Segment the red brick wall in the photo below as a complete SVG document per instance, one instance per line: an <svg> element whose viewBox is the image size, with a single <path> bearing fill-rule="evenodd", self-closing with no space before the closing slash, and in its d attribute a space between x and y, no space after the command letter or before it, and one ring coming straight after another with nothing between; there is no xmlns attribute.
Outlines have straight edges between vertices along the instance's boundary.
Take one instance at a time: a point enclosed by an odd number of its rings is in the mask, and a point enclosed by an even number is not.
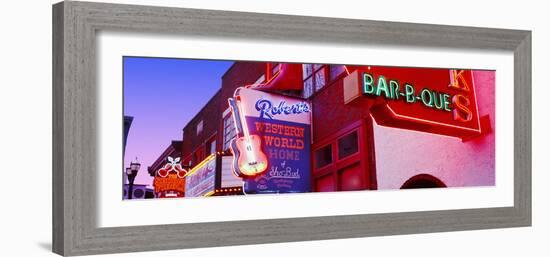
<svg viewBox="0 0 550 257"><path fill-rule="evenodd" d="M316 142L334 133L350 124L368 116L368 104L364 101L358 105L351 106L343 104L343 76L337 80L330 83L323 89L314 95L311 99L313 106L313 118L314 132L313 137ZM265 62L236 62L222 78L222 85L220 107L220 113L227 109L227 98L232 97L234 91L237 87L253 83L265 72ZM218 149L221 149L223 141L223 125L220 119L218 138L217 136Z"/></svg>
<svg viewBox="0 0 550 257"><path fill-rule="evenodd" d="M186 126L183 130L183 136L182 155L183 163L186 164L191 159L191 155L199 149L203 152L201 159L205 157L207 149L205 145L214 133L218 151L222 148L223 140L223 120L222 114L228 108L227 98L232 97L235 89L240 86L254 83L265 71L265 63L259 62L235 62L222 77L222 83L221 88L203 108ZM197 124L202 120L203 122L203 132L197 135L196 130ZM193 164L198 164L199 160Z"/></svg>
<svg viewBox="0 0 550 257"><path fill-rule="evenodd" d="M265 73L265 62L235 62L235 64L223 75L222 80L222 88L221 97L225 101L222 101L223 106L222 111L227 108L227 104L226 99L233 96L234 90L238 87L254 83L261 75Z"/></svg>
<svg viewBox="0 0 550 257"><path fill-rule="evenodd" d="M344 104L343 87L343 80L341 78L326 86L311 98L313 110L313 138L314 142L318 142L354 122L369 116L368 107L366 102L354 106Z"/></svg>
<svg viewBox="0 0 550 257"><path fill-rule="evenodd" d="M233 96L235 89L241 86L248 85L253 83L257 81L257 79L265 73L265 62L253 62L244 61L240 62L236 62L222 77L222 84L220 105L219 108L220 115L229 107L228 104L227 99ZM218 150L222 149L223 145L223 121L221 116L218 126L217 147Z"/></svg>
<svg viewBox="0 0 550 257"><path fill-rule="evenodd" d="M187 124L183 130L182 158L185 165L188 159L187 157L201 147L204 154L205 150L205 144L208 139L218 131L219 126L218 126L221 119L221 113L219 109L221 90L219 90L193 119ZM203 123L203 131L197 135L197 126L202 119ZM203 153L201 159L205 157Z"/></svg>

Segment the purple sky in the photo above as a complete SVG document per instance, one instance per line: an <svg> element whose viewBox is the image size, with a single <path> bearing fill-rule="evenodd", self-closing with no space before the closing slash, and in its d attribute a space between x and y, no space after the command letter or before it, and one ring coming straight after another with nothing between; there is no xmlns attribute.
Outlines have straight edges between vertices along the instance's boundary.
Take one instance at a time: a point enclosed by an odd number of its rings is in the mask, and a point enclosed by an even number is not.
<svg viewBox="0 0 550 257"><path fill-rule="evenodd" d="M124 164L126 168L136 156L141 164L141 168L135 181L136 184L151 184L153 179L148 174L147 169L169 145L172 140L182 140L182 129L215 93L221 86L221 77L232 64L232 61L216 61L158 58L124 57L124 115L133 116L134 119L129 131L124 160Z"/></svg>

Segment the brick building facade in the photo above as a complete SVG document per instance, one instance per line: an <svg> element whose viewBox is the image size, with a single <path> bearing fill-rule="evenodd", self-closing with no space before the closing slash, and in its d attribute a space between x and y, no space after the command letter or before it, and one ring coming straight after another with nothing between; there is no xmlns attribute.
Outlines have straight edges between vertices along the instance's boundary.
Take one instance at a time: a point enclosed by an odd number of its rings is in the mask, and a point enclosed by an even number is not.
<svg viewBox="0 0 550 257"><path fill-rule="evenodd" d="M377 124L370 111L373 101L366 99L361 99L352 104L344 103L344 78L350 74L345 65L302 64L300 72L299 90L294 86L291 90L287 90L270 86L271 79L281 70L282 64L258 62L244 62L236 61L222 77L221 88L184 128L181 154L184 165L193 168L207 157L216 156L216 169L215 190L208 194L228 193L239 194L239 183L234 181L230 186L223 187L223 179L229 179L227 163L228 151L229 144L235 136L234 124L227 101L238 87L252 85L257 89L304 99L310 102L312 107L311 178L311 191L336 191L390 189L427 187L494 185L494 133L487 131L482 135L469 141L402 129L384 127ZM489 126L494 126L494 72L475 71L473 77L477 84L476 90L478 97L479 115L488 119ZM397 158L391 154L392 149L406 149L410 152L417 148L426 146L426 142L435 145L433 154L444 156L432 167L426 165L434 156L423 157L397 150L403 156ZM462 163L442 160L452 154L471 157L472 161ZM486 159L474 158L477 153L483 153Z"/></svg>

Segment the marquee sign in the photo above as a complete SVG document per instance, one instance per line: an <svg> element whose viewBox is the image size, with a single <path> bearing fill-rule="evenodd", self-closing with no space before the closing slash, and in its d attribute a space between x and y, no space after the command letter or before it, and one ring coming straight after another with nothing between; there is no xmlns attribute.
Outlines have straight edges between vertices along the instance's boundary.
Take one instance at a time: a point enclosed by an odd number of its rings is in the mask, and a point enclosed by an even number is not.
<svg viewBox="0 0 550 257"><path fill-rule="evenodd" d="M193 197L208 196L214 193L215 191L216 165L216 154L211 154L211 155L191 169L188 174L186 179L185 188L185 197Z"/></svg>
<svg viewBox="0 0 550 257"><path fill-rule="evenodd" d="M310 153L311 131L311 107L310 103L302 99L275 94L247 88L238 88L235 93L235 99L240 100L239 116L244 117L242 124L243 128L251 137L255 137L260 141L257 145L261 148L255 151L265 156L267 166L258 174L254 176L242 176L245 182L243 188L246 193L277 193L310 192ZM236 175L241 175L238 167L234 167ZM236 117L234 108L232 109L235 118ZM237 127L237 131L242 130Z"/></svg>
<svg viewBox="0 0 550 257"><path fill-rule="evenodd" d="M480 119L478 111L473 74L471 70L422 68L368 66L354 69L344 80L344 98L346 104L354 102L358 99L372 99L371 114L379 125L408 129L462 138L467 138L480 135L481 131Z"/></svg>

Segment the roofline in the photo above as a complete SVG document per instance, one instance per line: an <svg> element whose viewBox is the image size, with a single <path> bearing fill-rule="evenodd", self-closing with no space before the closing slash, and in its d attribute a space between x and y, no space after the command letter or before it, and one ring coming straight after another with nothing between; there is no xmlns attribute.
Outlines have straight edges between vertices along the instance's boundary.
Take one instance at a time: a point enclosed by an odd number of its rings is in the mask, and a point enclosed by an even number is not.
<svg viewBox="0 0 550 257"><path fill-rule="evenodd" d="M197 119L197 118L201 112L203 112L206 107L217 97L221 97L221 92L222 88L220 87L219 89L208 101L193 117L194 118L190 119L188 123L183 127L182 131L186 131L185 130L189 125L190 124Z"/></svg>
<svg viewBox="0 0 550 257"><path fill-rule="evenodd" d="M233 63L226 71L221 77L223 79L234 67L238 62L243 62L241 61L233 61Z"/></svg>

